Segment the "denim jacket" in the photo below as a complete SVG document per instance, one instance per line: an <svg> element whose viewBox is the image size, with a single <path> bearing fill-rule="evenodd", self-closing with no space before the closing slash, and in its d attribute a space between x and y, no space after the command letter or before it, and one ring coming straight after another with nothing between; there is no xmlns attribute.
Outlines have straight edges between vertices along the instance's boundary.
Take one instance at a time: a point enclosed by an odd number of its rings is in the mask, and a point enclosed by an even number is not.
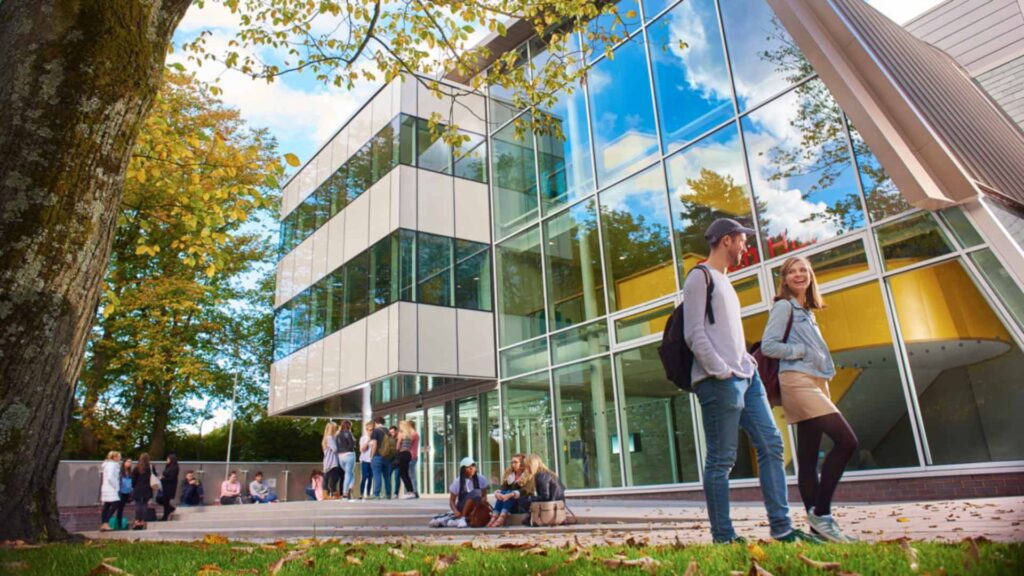
<svg viewBox="0 0 1024 576"><path fill-rule="evenodd" d="M779 372L796 371L827 379L831 379L835 374L835 367L831 355L818 327L813 312L800 306L795 299L777 301L771 309L762 339L761 350L767 356L779 359ZM788 341L784 343L783 339L791 310L793 314L793 322Z"/></svg>

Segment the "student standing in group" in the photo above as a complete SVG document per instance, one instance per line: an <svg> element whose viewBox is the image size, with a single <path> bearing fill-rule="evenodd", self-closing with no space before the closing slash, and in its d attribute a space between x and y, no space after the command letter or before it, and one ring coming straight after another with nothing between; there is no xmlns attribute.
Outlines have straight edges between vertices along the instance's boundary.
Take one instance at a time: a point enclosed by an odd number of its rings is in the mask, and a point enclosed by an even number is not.
<svg viewBox="0 0 1024 576"><path fill-rule="evenodd" d="M401 480L405 488L405 494L404 498L418 498L410 474L410 463L412 458L413 436L415 432L411 426L409 421L402 421L399 423L398 442L398 454L397 458L399 474Z"/></svg>
<svg viewBox="0 0 1024 576"><path fill-rule="evenodd" d="M131 458L125 458L120 465L119 490L120 504L116 512L117 528L121 529L124 523L123 516L123 512L127 504L131 501L132 495L132 474L134 467Z"/></svg>
<svg viewBox="0 0 1024 576"><path fill-rule="evenodd" d="M106 531L112 529L108 523L117 511L119 507L124 508L119 494L120 480L121 454L116 451L110 451L101 466L101 489L100 493L102 505L100 531ZM118 529L120 526L120 519L118 519Z"/></svg>
<svg viewBox="0 0 1024 576"><path fill-rule="evenodd" d="M160 478L161 488L161 492L156 502L164 507L163 508L161 521L167 521L176 508L171 504L176 495L179 471L178 463L176 454L170 453L167 457L166 464Z"/></svg>
<svg viewBox="0 0 1024 576"><path fill-rule="evenodd" d="M360 453L359 459L361 467L360 496L362 500L368 499L371 495L371 491L373 479L372 460L373 455L371 437L375 426L373 420L369 420L364 423L359 445Z"/></svg>
<svg viewBox="0 0 1024 576"><path fill-rule="evenodd" d="M384 445L381 451L384 458L384 476L389 487L393 487L389 497L398 499L400 490L400 473L398 463L398 430L397 426L389 426L388 433L384 440Z"/></svg>
<svg viewBox="0 0 1024 576"><path fill-rule="evenodd" d="M416 423L412 420L407 420L411 433L411 437L412 443L410 449L411 458L409 464L409 475L411 479L413 488L413 492L418 499L417 466L419 453L420 437L416 429Z"/></svg>
<svg viewBox="0 0 1024 576"><path fill-rule="evenodd" d="M382 452L384 449L385 439L389 437L389 433L388 429L384 424L384 420L382 416L375 419L375 426L371 433L370 440L371 451L372 457L371 464L373 475L373 499L380 499L381 489L383 485L387 499L390 499L391 493L391 489L390 474L385 477L385 469L390 473L390 467L386 465L385 457Z"/></svg>
<svg viewBox="0 0 1024 576"><path fill-rule="evenodd" d="M325 477L325 499L335 499L340 492L341 469L337 451L336 436L338 430L336 422L330 421L325 428L322 439L323 463L323 470Z"/></svg>
<svg viewBox="0 0 1024 576"><path fill-rule="evenodd" d="M355 463L356 459L355 450L355 439L351 431L352 423L348 420L342 420L339 427L339 431L336 438L336 442L342 473L342 498L352 502L352 496L351 492L355 479Z"/></svg>
<svg viewBox="0 0 1024 576"><path fill-rule="evenodd" d="M132 471L132 498L135 504L133 529L141 530L146 528L146 515L149 500L153 498L152 478L154 473L148 453L141 453L137 464Z"/></svg>
<svg viewBox="0 0 1024 576"><path fill-rule="evenodd" d="M771 538L786 542L800 541L821 542L816 538L794 528L789 516L783 454L784 446L781 435L774 421L755 361L747 351L741 318L739 300L726 274L729 268L739 265L747 248L747 236L755 233L732 219L722 218L714 221L704 232L711 250L707 261L690 272L684 281L684 337L694 356L691 380L700 404L707 451L703 483L713 539L717 543L743 541L735 532L730 515L729 492L729 475L736 461L740 427L746 431L757 453L760 487L769 519ZM714 283L709 302L708 282Z"/></svg>
<svg viewBox="0 0 1024 576"><path fill-rule="evenodd" d="M780 271L780 282L775 303L770 311L761 346L764 355L779 359L779 378L782 406L788 423L797 426L798 484L810 527L814 533L834 542L846 542L854 540L843 534L831 514L831 500L848 462L858 448L857 436L830 398L828 382L835 374L835 367L830 353L816 322L814 311L825 307L810 262L804 257L791 257L784 262ZM823 434L833 441L833 447L825 458L819 478L818 469L819 449Z"/></svg>

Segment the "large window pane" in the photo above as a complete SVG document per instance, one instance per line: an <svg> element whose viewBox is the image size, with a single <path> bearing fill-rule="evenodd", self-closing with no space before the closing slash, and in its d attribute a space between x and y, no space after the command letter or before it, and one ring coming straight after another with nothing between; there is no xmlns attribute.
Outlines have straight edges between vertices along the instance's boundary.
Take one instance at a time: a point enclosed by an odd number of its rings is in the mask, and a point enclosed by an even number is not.
<svg viewBox="0 0 1024 576"><path fill-rule="evenodd" d="M326 323L326 316L325 318L327 292L322 284L319 282L309 287L308 291L309 297L309 337L308 342L311 343L320 340L324 335L324 330Z"/></svg>
<svg viewBox="0 0 1024 576"><path fill-rule="evenodd" d="M885 270L896 270L930 258L953 252L953 245L935 221L930 213L923 212L915 216L886 225L876 230L879 247L882 253Z"/></svg>
<svg viewBox="0 0 1024 576"><path fill-rule="evenodd" d="M451 173L452 154L450 145L437 133L431 131L428 120L418 118L417 133L417 166L427 170L445 173Z"/></svg>
<svg viewBox="0 0 1024 576"><path fill-rule="evenodd" d="M737 97L741 111L748 109L782 90L786 87L813 73L812 68L765 0L720 0L724 29Z"/></svg>
<svg viewBox="0 0 1024 576"><path fill-rule="evenodd" d="M491 291L492 287L490 250L488 245L464 240L456 239L455 300L454 305L459 308L488 311L492 310L491 301Z"/></svg>
<svg viewBox="0 0 1024 576"><path fill-rule="evenodd" d="M663 146L666 151L678 148L730 119L734 114L732 95L714 0L688 0L678 5L648 28L648 33Z"/></svg>
<svg viewBox="0 0 1024 576"><path fill-rule="evenodd" d="M487 183L487 149L485 139L482 135L460 130L460 134L469 137L469 140L457 147L454 151L454 176L484 183Z"/></svg>
<svg viewBox="0 0 1024 576"><path fill-rule="evenodd" d="M571 95L561 90L557 101L551 109L538 112L549 116L561 131L560 137L553 134L537 135L537 141L541 194L544 212L548 212L593 192L593 171L590 153L590 138L585 105L585 95L582 87L577 87Z"/></svg>
<svg viewBox="0 0 1024 576"><path fill-rule="evenodd" d="M405 229L401 229L392 234L399 244L399 255L398 259L399 265L398 279L399 291L399 299L408 302L414 302L416 298L415 290L416 286L416 232Z"/></svg>
<svg viewBox="0 0 1024 576"><path fill-rule="evenodd" d="M545 308L543 294L542 267L539 229L536 227L497 245L496 252L499 341L502 346L516 343L545 333Z"/></svg>
<svg viewBox="0 0 1024 576"><path fill-rule="evenodd" d="M503 439L500 426L501 416L497 389L480 395L482 404L481 408L483 419L484 433L480 464L480 470L486 477L495 479L500 478L501 473L500 452L500 446Z"/></svg>
<svg viewBox="0 0 1024 576"><path fill-rule="evenodd" d="M621 416L623 435L628 441L617 443L625 459L628 485L649 485L698 481L698 463L689 395L667 380L657 350L657 342L615 356L620 398L622 402Z"/></svg>
<svg viewBox="0 0 1024 576"><path fill-rule="evenodd" d="M1024 293L1017 283L989 249L974 252L969 255L1016 322L1017 326L1024 330Z"/></svg>
<svg viewBox="0 0 1024 576"><path fill-rule="evenodd" d="M551 328L558 329L605 315L605 308L600 259L600 250L594 202L588 201L571 208L544 224L544 237L547 243L545 252Z"/></svg>
<svg viewBox="0 0 1024 576"><path fill-rule="evenodd" d="M676 288L669 235L665 185L662 168L660 164L611 188L600 194L600 205L607 284L613 288L609 294L609 302L613 311L628 308L674 292Z"/></svg>
<svg viewBox="0 0 1024 576"><path fill-rule="evenodd" d="M398 285L393 281L397 276L397 268L393 266L393 248L397 253L397 246L389 238L385 238L370 248L370 284L369 288L370 306L369 312L372 313L389 305L397 299Z"/></svg>
<svg viewBox="0 0 1024 576"><path fill-rule="evenodd" d="M670 304L619 318L615 321L616 341L622 343L655 334L662 334L668 319L674 309L674 304Z"/></svg>
<svg viewBox="0 0 1024 576"><path fill-rule="evenodd" d="M328 311L327 315L328 323L328 334L335 332L345 326L345 271L344 267L340 267L327 276L326 280L328 284Z"/></svg>
<svg viewBox="0 0 1024 576"><path fill-rule="evenodd" d="M510 124L492 136L492 154L495 234L498 238L503 237L536 219L538 206L533 141L532 137L517 138L514 124Z"/></svg>
<svg viewBox="0 0 1024 576"><path fill-rule="evenodd" d="M331 216L330 210L331 206L331 178L327 178L314 192L309 199L313 201L315 216L314 215L315 223L312 231L316 230L328 222Z"/></svg>
<svg viewBox="0 0 1024 576"><path fill-rule="evenodd" d="M615 50L614 59L605 58L588 73L588 91L590 96L596 154L597 176L599 187L605 186L648 165L656 159L659 153L652 102L649 96L649 78L643 34L636 36Z"/></svg>
<svg viewBox="0 0 1024 576"><path fill-rule="evenodd" d="M550 392L548 373L544 372L503 383L501 389L504 396L504 427L505 453L509 456L519 453L525 454L536 453L548 467L554 469L553 429L554 423L551 415Z"/></svg>
<svg viewBox="0 0 1024 576"><path fill-rule="evenodd" d="M892 277L889 284L906 347L933 464L953 464L1024 459L1024 419L1020 418L1020 407L1024 405L1024 379L1007 376L1024 373L1024 354L957 259Z"/></svg>
<svg viewBox="0 0 1024 576"><path fill-rule="evenodd" d="M556 395L556 411L558 419L561 464L560 475L567 488L592 488L621 486L621 474L619 456L612 452L613 442L617 440L617 433L610 361L605 357L558 369L553 372Z"/></svg>
<svg viewBox="0 0 1024 576"><path fill-rule="evenodd" d="M358 321L369 314L369 251L364 251L344 265L346 273L345 308L346 314L345 325Z"/></svg>
<svg viewBox="0 0 1024 576"><path fill-rule="evenodd" d="M703 232L717 218L734 218L745 226L754 227L738 129L732 124L703 139L667 160L667 170L677 256L682 278L694 266L707 258L708 245ZM737 270L760 262L756 239L749 238L748 250Z"/></svg>
<svg viewBox="0 0 1024 576"><path fill-rule="evenodd" d="M330 178L330 213L332 217L344 209L348 202L347 193L347 164L339 168Z"/></svg>
<svg viewBox="0 0 1024 576"><path fill-rule="evenodd" d="M350 141L350 145L363 145L346 163L348 168L346 187L346 192L350 202L368 189L373 184L372 175L372 142L355 144Z"/></svg>
<svg viewBox="0 0 1024 576"><path fill-rule="evenodd" d="M398 154L397 144L399 119L397 117L393 122L382 128L372 139L372 152L371 185L388 173L397 164Z"/></svg>
<svg viewBox="0 0 1024 576"><path fill-rule="evenodd" d="M848 125L861 183L863 188L869 216L874 222L909 210L913 208L906 202L893 182L853 125L849 122Z"/></svg>
<svg viewBox="0 0 1024 576"><path fill-rule="evenodd" d="M815 79L799 87L744 118L742 122L763 243L765 258L775 257L805 246L841 235L865 224L860 194L852 164L841 112L822 82Z"/></svg>
<svg viewBox="0 0 1024 576"><path fill-rule="evenodd" d="M546 338L539 338L502 351L500 355L501 378L509 378L548 367L548 346Z"/></svg>
<svg viewBox="0 0 1024 576"><path fill-rule="evenodd" d="M554 364L562 364L608 352L610 348L608 334L607 323L603 320L583 326L563 331L551 336L552 355Z"/></svg>
<svg viewBox="0 0 1024 576"><path fill-rule="evenodd" d="M489 96L488 100L489 106L489 128L491 132L512 118L524 108L516 105L513 91L496 84L490 84L488 88ZM516 52L516 64L522 64L527 60L527 48L524 43ZM527 74L525 66L520 66L516 73Z"/></svg>
<svg viewBox="0 0 1024 576"><path fill-rule="evenodd" d="M452 269L453 247L451 238L422 233L417 233L417 302L427 304L446 306L452 306Z"/></svg>

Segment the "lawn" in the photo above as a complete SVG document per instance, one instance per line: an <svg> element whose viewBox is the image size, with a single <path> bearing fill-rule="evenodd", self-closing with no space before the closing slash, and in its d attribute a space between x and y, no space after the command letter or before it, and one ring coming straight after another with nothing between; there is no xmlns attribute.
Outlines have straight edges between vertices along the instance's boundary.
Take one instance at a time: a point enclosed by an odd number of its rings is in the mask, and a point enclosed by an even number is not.
<svg viewBox="0 0 1024 576"><path fill-rule="evenodd" d="M91 541L84 544L57 544L34 547L7 545L0 549L0 573L19 575L74 576L110 574L161 575L278 574L282 575L338 574L395 575L411 576L433 574L486 576L496 574L706 574L815 575L828 574L1024 574L1024 544L997 544L982 540L966 540L959 544L912 542L862 543L847 545L802 546L768 543L717 546L609 547L478 549L471 546L438 546L406 543L384 544L354 544L330 540L307 540L293 543L257 544L228 541L211 534L201 543L131 543L112 541Z"/></svg>

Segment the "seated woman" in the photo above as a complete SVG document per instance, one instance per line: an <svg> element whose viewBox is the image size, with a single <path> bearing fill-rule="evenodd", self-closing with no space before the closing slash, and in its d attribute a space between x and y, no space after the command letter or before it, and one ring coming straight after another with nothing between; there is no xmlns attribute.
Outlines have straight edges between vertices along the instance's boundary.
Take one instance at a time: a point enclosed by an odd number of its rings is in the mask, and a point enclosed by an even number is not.
<svg viewBox="0 0 1024 576"><path fill-rule="evenodd" d="M227 479L221 484L220 503L223 505L230 505L241 504L241 486L237 478L237 472L231 471Z"/></svg>
<svg viewBox="0 0 1024 576"><path fill-rule="evenodd" d="M324 499L323 482L323 473L319 470L314 470L311 475L310 480L310 485L305 490L308 501L316 501Z"/></svg>
<svg viewBox="0 0 1024 576"><path fill-rule="evenodd" d="M471 457L464 457L460 463L459 477L450 485L450 499L449 503L454 519L458 520L459 527L467 527L466 520L474 507L479 504L486 501L489 482L486 477L478 473L475 460Z"/></svg>
<svg viewBox="0 0 1024 576"><path fill-rule="evenodd" d="M531 500L535 502L564 501L565 497L565 489L558 476L544 465L540 457L536 454L530 454L526 459L526 466L528 470L528 477L522 480L524 491L531 496Z"/></svg>
<svg viewBox="0 0 1024 576"><path fill-rule="evenodd" d="M180 502L180 506L188 507L202 505L203 503L203 488L201 483L192 470L186 472L182 487Z"/></svg>
<svg viewBox="0 0 1024 576"><path fill-rule="evenodd" d="M512 457L510 465L503 475L503 482L500 489L495 494L496 500L491 519L486 527L500 527L506 525L510 514L519 512L519 501L524 495L521 484L525 469L524 465L525 455L517 454Z"/></svg>

